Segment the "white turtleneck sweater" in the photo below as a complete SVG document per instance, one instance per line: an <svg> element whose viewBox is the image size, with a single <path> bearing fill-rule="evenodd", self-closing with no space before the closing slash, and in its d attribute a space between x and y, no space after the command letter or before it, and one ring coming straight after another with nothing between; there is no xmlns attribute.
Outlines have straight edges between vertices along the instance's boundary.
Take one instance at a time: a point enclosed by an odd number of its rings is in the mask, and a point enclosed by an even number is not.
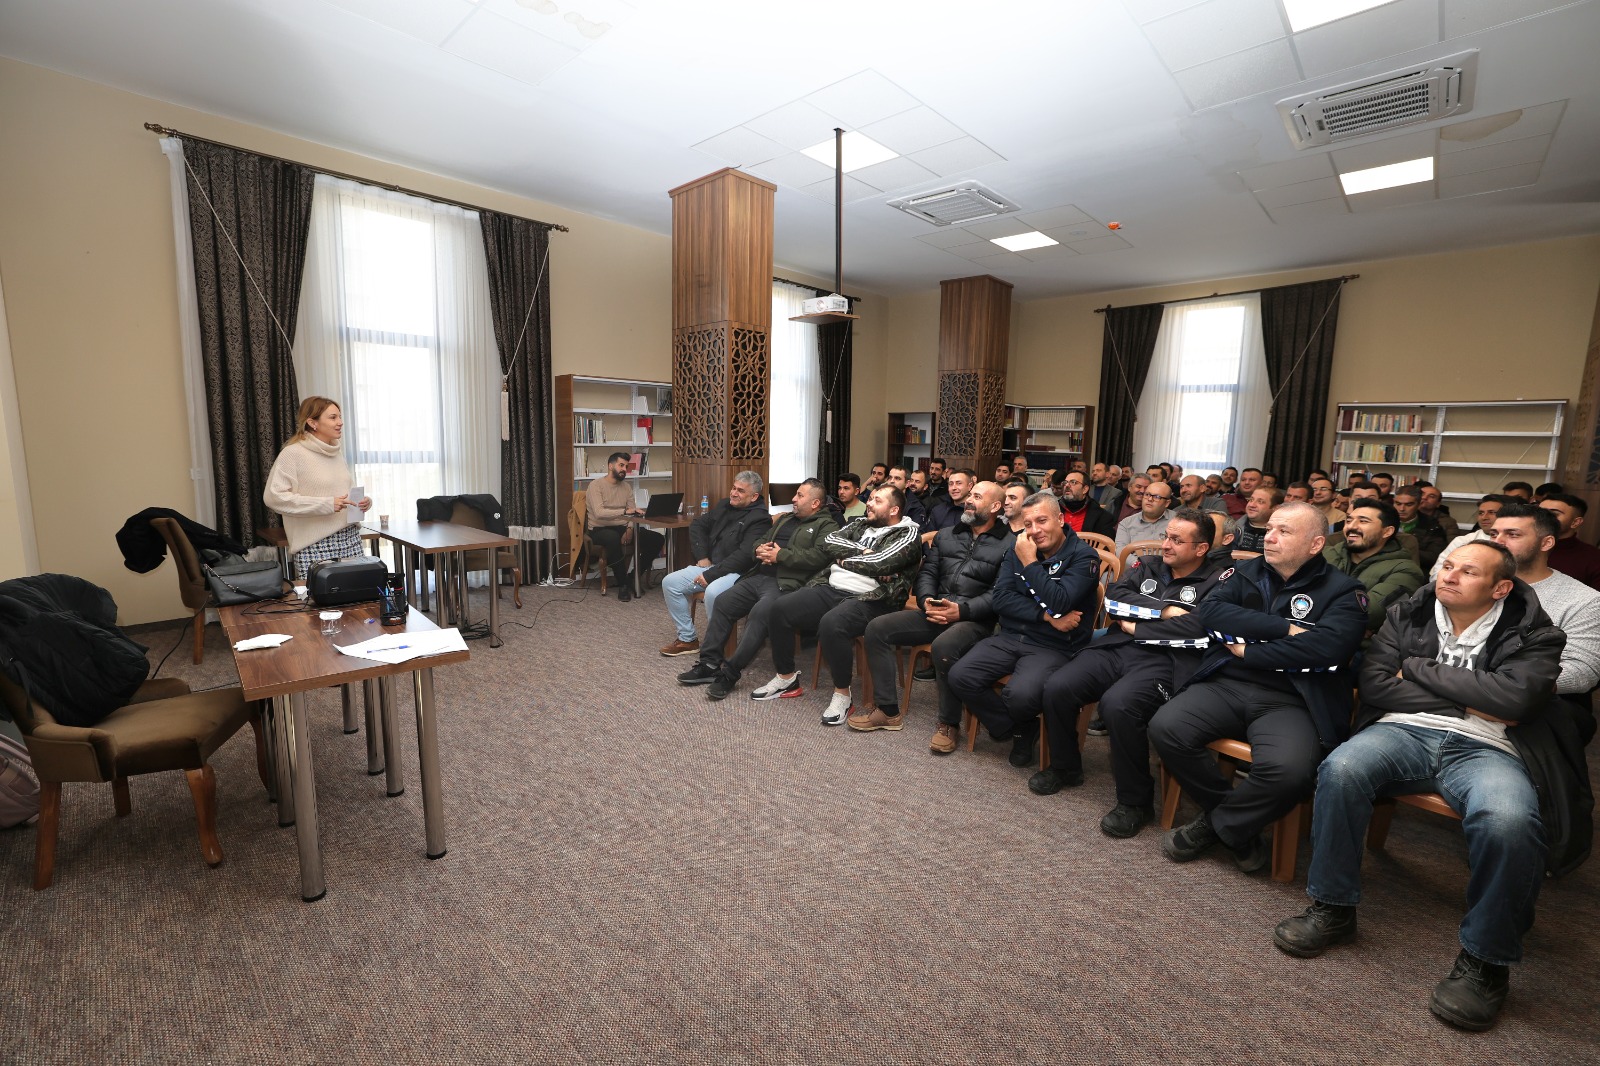
<svg viewBox="0 0 1600 1066"><path fill-rule="evenodd" d="M282 516L289 551L293 554L349 525L349 515L335 508L335 498L348 493L351 487L351 476L339 444L329 444L309 435L283 449L269 473L263 497L267 507Z"/></svg>

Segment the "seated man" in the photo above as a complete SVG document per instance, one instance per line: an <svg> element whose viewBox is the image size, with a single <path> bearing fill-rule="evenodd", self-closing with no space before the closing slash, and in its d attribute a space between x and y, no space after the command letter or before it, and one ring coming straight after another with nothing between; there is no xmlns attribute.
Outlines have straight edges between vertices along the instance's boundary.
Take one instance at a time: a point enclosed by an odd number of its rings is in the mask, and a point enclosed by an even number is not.
<svg viewBox="0 0 1600 1066"><path fill-rule="evenodd" d="M1243 470L1239 476L1236 489L1224 494L1222 499L1231 518L1237 518L1244 515L1248 501L1255 490L1262 485L1262 472L1257 468L1250 467ZM1224 480L1226 481L1227 471L1224 471Z"/></svg>
<svg viewBox="0 0 1600 1066"><path fill-rule="evenodd" d="M1090 472L1090 496L1115 522L1123 493L1117 485L1116 467L1101 463L1095 463Z"/></svg>
<svg viewBox="0 0 1600 1066"><path fill-rule="evenodd" d="M1143 505L1143 495L1150 483L1150 479L1141 474L1133 477L1130 481L1122 499L1120 509L1113 515L1119 524L1127 518L1141 513Z"/></svg>
<svg viewBox="0 0 1600 1066"><path fill-rule="evenodd" d="M1388 502L1392 494L1394 483L1394 476L1387 472L1378 471L1371 474L1369 479L1371 484L1375 485L1379 491L1379 496L1384 502Z"/></svg>
<svg viewBox="0 0 1600 1066"><path fill-rule="evenodd" d="M1228 517L1226 507L1220 498L1207 493L1207 481L1196 475L1188 475L1178 482L1178 499L1181 506L1208 512L1213 512L1219 516L1218 521L1224 521Z"/></svg>
<svg viewBox="0 0 1600 1066"><path fill-rule="evenodd" d="M1416 561L1424 571L1431 569L1446 546L1447 540L1443 529L1435 519L1421 511L1421 501L1424 490L1413 484L1401 486L1394 491L1392 502L1400 523L1400 532L1412 536L1418 545L1418 557Z"/></svg>
<svg viewBox="0 0 1600 1066"><path fill-rule="evenodd" d="M1140 513L1131 516L1119 522L1115 539L1116 548L1119 552L1130 544L1141 541L1159 541L1164 534L1169 517L1168 512L1173 500L1173 486L1163 481L1153 481L1142 493Z"/></svg>
<svg viewBox="0 0 1600 1066"><path fill-rule="evenodd" d="M868 479L862 484L863 497L870 495L871 491L887 481L889 468L885 463L875 463L870 469Z"/></svg>
<svg viewBox="0 0 1600 1066"><path fill-rule="evenodd" d="M1163 849L1169 859L1185 863L1223 842L1243 872L1252 873L1264 868L1271 858L1261 832L1309 796L1321 758L1349 735L1352 687L1344 669L1358 648L1366 623L1366 597L1358 581L1331 568L1320 555L1327 542L1321 514L1309 504L1288 504L1278 508L1270 520L1263 557L1240 562L1197 609L1214 641L1190 683L1150 719L1149 737L1165 765L1204 813L1167 836ZM1207 744L1222 737L1244 740L1252 746L1251 771L1231 789Z"/></svg>
<svg viewBox="0 0 1600 1066"><path fill-rule="evenodd" d="M1447 545L1444 551L1431 569L1429 575L1430 580L1435 579L1443 565L1443 560L1465 543L1492 541L1491 531L1500 511L1511 499L1500 494L1489 494L1481 497L1476 510L1476 524L1470 529L1464 531Z"/></svg>
<svg viewBox="0 0 1600 1066"><path fill-rule="evenodd" d="M700 646L691 616L690 598L696 591L702 591L707 618L712 618L717 595L731 586L754 562L753 547L770 529L770 514L762 504L763 480L754 470L736 473L729 496L698 517L689 526L689 543L696 562L665 577L661 584L677 637L660 651L664 657L698 653Z"/></svg>
<svg viewBox="0 0 1600 1066"><path fill-rule="evenodd" d="M1549 555L1550 566L1594 589L1600 589L1600 549L1579 539L1578 532L1584 523L1588 504L1582 497L1557 491L1548 494L1539 505L1553 514L1558 521L1558 537Z"/></svg>
<svg viewBox="0 0 1600 1066"><path fill-rule="evenodd" d="M1312 490L1310 483L1306 481L1296 481L1288 484L1284 489L1284 502L1311 502Z"/></svg>
<svg viewBox="0 0 1600 1066"><path fill-rule="evenodd" d="M1117 526L1110 514L1092 500L1087 479L1081 472L1066 472L1061 481L1061 501L1063 521L1076 532L1100 534L1115 539Z"/></svg>
<svg viewBox="0 0 1600 1066"><path fill-rule="evenodd" d="M938 531L926 548L916 579L917 608L892 612L873 619L865 629L865 643L877 707L859 710L847 719L851 730L900 729L904 715L898 705L895 648L930 643L939 702L938 725L929 746L936 755L953 752L961 718L961 703L948 689L947 674L952 663L993 630L995 616L990 595L1002 561L1010 551L1015 537L999 518L1002 491L992 482L981 482L966 495L962 520L952 528Z"/></svg>
<svg viewBox="0 0 1600 1066"><path fill-rule="evenodd" d="M866 508L865 502L861 498L861 484L859 476L853 473L847 473L840 476L836 488L836 496L842 513L846 521L864 515Z"/></svg>
<svg viewBox="0 0 1600 1066"><path fill-rule="evenodd" d="M933 457L928 460L927 478L928 490L924 497L924 503L929 509L949 495L948 480L949 472L945 458Z"/></svg>
<svg viewBox="0 0 1600 1066"><path fill-rule="evenodd" d="M798 486L793 497L793 510L777 519L753 549L754 565L717 599L697 663L677 678L684 685L709 684L708 698L723 699L732 691L738 675L722 672L724 646L740 617L748 620L734 659L748 662L765 642L770 612L780 595L805 586L827 568L832 559L821 550L821 540L839 527L824 504L825 496L821 482L810 478Z"/></svg>
<svg viewBox="0 0 1600 1066"><path fill-rule="evenodd" d="M969 469L964 468L950 472L946 480L947 493L929 508L926 516L919 525L925 543L932 539L931 535L937 531L951 528L959 522L964 511L967 496L977 479L975 473Z"/></svg>
<svg viewBox="0 0 1600 1066"><path fill-rule="evenodd" d="M1030 494L1025 483L1019 479L1015 479L1004 484L1004 500L1002 510L1002 519L1014 535L1020 535L1023 527L1022 510L1023 503Z"/></svg>
<svg viewBox="0 0 1600 1066"><path fill-rule="evenodd" d="M928 476L926 472L920 469L912 469L907 472L908 491L912 494L926 506L928 502Z"/></svg>
<svg viewBox="0 0 1600 1066"><path fill-rule="evenodd" d="M1533 501L1534 488L1530 483L1523 481L1513 481L1503 485L1502 494L1528 504Z"/></svg>
<svg viewBox="0 0 1600 1066"><path fill-rule="evenodd" d="M1327 758L1318 774L1312 829L1312 857L1307 884L1310 908L1278 925L1272 938L1281 951L1308 958L1354 937L1365 838L1376 798L1437 791L1460 816L1471 868L1466 887L1468 909L1459 927L1460 952L1449 975L1435 986L1429 1008L1441 1019L1470 1031L1492 1028L1508 991L1508 965L1519 961L1544 875L1565 873L1586 858L1592 835L1592 799L1575 710L1552 695L1564 638L1515 572L1516 562L1500 544L1473 541L1447 554L1436 585L1395 606L1368 651L1360 675L1361 712L1356 734Z"/></svg>
<svg viewBox="0 0 1600 1066"><path fill-rule="evenodd" d="M1283 491L1274 488L1258 487L1249 494L1244 514L1230 521L1222 540L1222 547L1231 551L1244 551L1260 553L1272 514L1284 501Z"/></svg>
<svg viewBox="0 0 1600 1066"><path fill-rule="evenodd" d="M1011 765L1024 768L1033 761L1044 685L1049 677L1090 641L1098 599L1099 560L1094 550L1061 522L1059 501L1043 492L1028 497L1023 506L1024 530L1002 562L990 599L1002 631L979 642L956 662L948 674L949 688L979 719L995 741L1012 740ZM1008 673L1012 677L1000 694L993 691L993 685Z"/></svg>
<svg viewBox="0 0 1600 1066"><path fill-rule="evenodd" d="M752 693L752 699L767 700L800 694L795 658L795 631L815 631L834 684L832 699L822 716L823 725L842 725L851 710L850 688L855 656L854 643L873 619L903 607L923 552L915 521L900 514L903 497L893 484L878 487L869 499L867 514L822 539L822 549L833 563L809 585L781 596L768 616L769 640L776 673L773 679ZM736 682L740 672L749 662L743 641L738 652L722 669Z"/></svg>
<svg viewBox="0 0 1600 1066"><path fill-rule="evenodd" d="M1189 507L1173 511L1158 557L1130 557L1126 571L1107 591L1106 610L1112 621L1108 631L1051 676L1044 691L1044 717L1053 765L1030 778L1029 789L1043 796L1083 781L1076 729L1079 711L1086 703L1097 701L1109 735L1117 804L1099 823L1106 834L1122 838L1131 837L1153 818L1154 779L1150 771L1146 728L1151 717L1190 677L1199 664L1209 636L1195 611L1233 563L1224 554L1208 554L1215 536L1215 516Z"/></svg>
<svg viewBox="0 0 1600 1066"><path fill-rule="evenodd" d="M1394 507L1378 499L1360 499L1353 501L1341 535L1324 549L1323 558L1337 570L1356 578L1366 590L1368 605L1364 647L1382 624L1389 605L1408 597L1426 582L1424 574L1401 547L1395 536L1399 520Z"/></svg>
<svg viewBox="0 0 1600 1066"><path fill-rule="evenodd" d="M586 523L590 539L603 550L611 567L620 602L629 602L632 597L632 586L627 577L632 557L633 537L638 536L640 566L649 567L659 554L664 539L661 533L628 521L629 517L643 514L636 505L633 489L627 483L630 455L620 451L609 454L607 461L607 473L592 481L586 491Z"/></svg>
<svg viewBox="0 0 1600 1066"><path fill-rule="evenodd" d="M1020 477L1020 472L1014 472L1010 463L1006 461L1001 461L996 467L993 480L999 484L1005 484L1012 480L1014 473Z"/></svg>
<svg viewBox="0 0 1600 1066"><path fill-rule="evenodd" d="M886 483L900 490L904 515L920 526L926 515L926 508L918 495L912 491L907 468L903 466L890 466Z"/></svg>
<svg viewBox="0 0 1600 1066"><path fill-rule="evenodd" d="M1433 518L1438 523L1445 534L1447 544L1461 534L1462 530L1456 520L1452 516L1448 506L1444 504L1441 491L1430 482L1420 480L1414 483L1422 492L1420 512Z"/></svg>

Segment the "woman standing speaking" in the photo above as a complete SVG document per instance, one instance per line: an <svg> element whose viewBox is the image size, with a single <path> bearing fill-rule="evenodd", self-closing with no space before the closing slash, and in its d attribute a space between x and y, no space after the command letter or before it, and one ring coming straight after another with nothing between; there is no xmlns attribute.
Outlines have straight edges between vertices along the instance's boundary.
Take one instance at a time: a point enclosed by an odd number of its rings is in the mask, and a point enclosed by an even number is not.
<svg viewBox="0 0 1600 1066"><path fill-rule="evenodd" d="M304 582L312 564L362 555L359 515L351 516L345 508L356 508L363 513L371 507L371 498L350 501L351 474L342 454L343 418L338 404L326 397L315 396L305 399L298 410L299 428L277 457L269 474L263 498L267 507L282 516L289 550L293 556L298 580Z"/></svg>

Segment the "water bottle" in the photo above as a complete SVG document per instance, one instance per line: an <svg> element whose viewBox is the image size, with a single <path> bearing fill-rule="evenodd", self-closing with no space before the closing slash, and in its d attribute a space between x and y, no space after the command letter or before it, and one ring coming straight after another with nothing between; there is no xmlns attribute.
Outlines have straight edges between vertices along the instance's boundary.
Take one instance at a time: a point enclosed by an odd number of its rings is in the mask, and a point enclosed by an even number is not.
<svg viewBox="0 0 1600 1066"><path fill-rule="evenodd" d="M703 515L709 510L709 503L708 496L702 495L700 503L700 510Z"/></svg>

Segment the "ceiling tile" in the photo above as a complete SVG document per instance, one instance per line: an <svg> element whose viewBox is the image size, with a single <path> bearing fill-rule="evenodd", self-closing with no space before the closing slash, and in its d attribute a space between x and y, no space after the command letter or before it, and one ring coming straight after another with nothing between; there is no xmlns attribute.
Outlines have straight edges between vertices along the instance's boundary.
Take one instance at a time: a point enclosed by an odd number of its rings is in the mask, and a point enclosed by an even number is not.
<svg viewBox="0 0 1600 1066"><path fill-rule="evenodd" d="M1282 224L1298 222L1304 219L1334 214L1349 214L1349 209L1342 197L1333 199L1314 201L1269 209L1267 213L1274 222Z"/></svg>
<svg viewBox="0 0 1600 1066"><path fill-rule="evenodd" d="M1079 242L1111 233L1104 225L1090 220L1090 221L1047 229L1040 228L1048 236L1063 243Z"/></svg>
<svg viewBox="0 0 1600 1066"><path fill-rule="evenodd" d="M995 254L985 255L973 255L965 257L970 259L974 262L986 265L990 269L1002 269L1009 265L1018 264L1021 258L1018 254L991 245L990 247L995 249Z"/></svg>
<svg viewBox="0 0 1600 1066"><path fill-rule="evenodd" d="M1282 38L1287 31L1275 0L1211 0L1205 3L1144 25L1144 32L1163 62L1173 71L1182 70Z"/></svg>
<svg viewBox="0 0 1600 1066"><path fill-rule="evenodd" d="M1382 166L1433 155L1435 151L1437 138L1434 130L1428 129L1395 134L1365 143L1338 149L1332 152L1332 161L1337 172L1342 173Z"/></svg>
<svg viewBox="0 0 1600 1066"><path fill-rule="evenodd" d="M1077 207L1069 204L1058 207L1034 211L1024 211L1020 217L1034 228L1042 231L1054 228L1065 227L1079 223L1095 221L1090 216Z"/></svg>
<svg viewBox="0 0 1600 1066"><path fill-rule="evenodd" d="M506 19L489 10L476 12L442 47L445 51L535 86L578 54L576 50Z"/></svg>
<svg viewBox="0 0 1600 1066"><path fill-rule="evenodd" d="M801 150L832 139L836 123L833 118L804 101L795 101L743 123L749 128L794 150Z"/></svg>
<svg viewBox="0 0 1600 1066"><path fill-rule="evenodd" d="M1442 0L1443 25L1447 39L1467 34L1532 16L1570 4L1573 0Z"/></svg>
<svg viewBox="0 0 1600 1066"><path fill-rule="evenodd" d="M859 128L917 106L918 100L875 70L866 70L809 94L804 100L845 123L847 128Z"/></svg>
<svg viewBox="0 0 1600 1066"><path fill-rule="evenodd" d="M1065 244L1057 244L1035 249L1030 249L1015 253L1030 261L1045 261L1066 256L1081 254L1075 249Z"/></svg>
<svg viewBox="0 0 1600 1066"><path fill-rule="evenodd" d="M799 189L823 180L831 181L833 172L831 168L797 152L787 152L782 155L746 169L751 174L783 186Z"/></svg>
<svg viewBox="0 0 1600 1066"><path fill-rule="evenodd" d="M1255 194L1258 201L1268 209L1342 196L1342 189L1338 178L1330 176L1305 182L1258 191Z"/></svg>
<svg viewBox="0 0 1600 1066"><path fill-rule="evenodd" d="M852 175L880 190L888 191L935 180L938 176L912 160L902 157L853 171Z"/></svg>
<svg viewBox="0 0 1600 1066"><path fill-rule="evenodd" d="M919 235L917 239L936 247L949 248L967 244L983 242L985 239L964 227L952 227L939 230L933 233Z"/></svg>
<svg viewBox="0 0 1600 1066"><path fill-rule="evenodd" d="M1530 163L1543 163L1553 138L1545 136L1500 142L1471 150L1451 153L1440 157L1437 170L1438 177L1456 176Z"/></svg>
<svg viewBox="0 0 1600 1066"><path fill-rule="evenodd" d="M787 154L793 154L787 147L744 127L739 126L700 142L693 147L734 165L747 166L769 160ZM816 162L806 157L806 162Z"/></svg>
<svg viewBox="0 0 1600 1066"><path fill-rule="evenodd" d="M1123 0L1123 4L1138 23L1144 24L1204 2L1204 0Z"/></svg>
<svg viewBox="0 0 1600 1066"><path fill-rule="evenodd" d="M1440 152L1444 154L1475 149L1502 141L1514 140L1554 133L1562 118L1567 101L1558 101L1520 110L1472 118L1439 127Z"/></svg>
<svg viewBox="0 0 1600 1066"><path fill-rule="evenodd" d="M1358 213L1436 200L1435 182L1421 182L1414 184L1373 191L1345 197L1352 211Z"/></svg>
<svg viewBox="0 0 1600 1066"><path fill-rule="evenodd" d="M846 203L877 196L879 191L870 186L857 180L852 175L845 175L843 179L843 195ZM835 201L835 180L830 176L828 179L805 186L800 191L832 205Z"/></svg>
<svg viewBox="0 0 1600 1066"><path fill-rule="evenodd" d="M1073 250L1081 254L1094 254L1132 248L1131 244L1122 237L1113 234L1087 240L1074 242L1069 245Z"/></svg>
<svg viewBox="0 0 1600 1066"><path fill-rule="evenodd" d="M1437 43L1439 39L1437 0L1398 0L1376 8L1304 31L1293 36L1294 46L1307 78L1319 77L1341 70Z"/></svg>
<svg viewBox="0 0 1600 1066"><path fill-rule="evenodd" d="M1009 217L989 221L979 222L963 227L970 232L986 240L1001 237L1012 236L1032 231L1033 227L1016 217Z"/></svg>
<svg viewBox="0 0 1600 1066"><path fill-rule="evenodd" d="M1237 172L1248 188L1255 190L1300 183L1335 174L1330 157L1326 152L1300 155L1285 161L1251 168Z"/></svg>
<svg viewBox="0 0 1600 1066"><path fill-rule="evenodd" d="M1200 110L1278 89L1301 80L1299 69L1286 38L1175 73L1174 77L1194 108Z"/></svg>
<svg viewBox="0 0 1600 1066"><path fill-rule="evenodd" d="M861 127L860 132L877 142L901 154L906 155L956 139L964 135L964 131L926 106L917 106L886 119Z"/></svg>
<svg viewBox="0 0 1600 1066"><path fill-rule="evenodd" d="M1534 184L1538 179L1543 163L1530 163L1522 165L1443 178L1439 182L1439 194L1441 199L1445 198L1480 194Z"/></svg>
<svg viewBox="0 0 1600 1066"><path fill-rule="evenodd" d="M469 16L478 10L477 5L466 0L328 0L335 5L432 45L439 45Z"/></svg>
<svg viewBox="0 0 1600 1066"><path fill-rule="evenodd" d="M559 4L553 0L475 0L484 8L545 36L581 51L593 44L619 25L631 19L636 13L635 9L620 0L560 0Z"/></svg>
<svg viewBox="0 0 1600 1066"><path fill-rule="evenodd" d="M940 176L949 176L961 171L967 171L995 162L1004 161L1002 157L974 138L969 136L911 154L911 158Z"/></svg>

